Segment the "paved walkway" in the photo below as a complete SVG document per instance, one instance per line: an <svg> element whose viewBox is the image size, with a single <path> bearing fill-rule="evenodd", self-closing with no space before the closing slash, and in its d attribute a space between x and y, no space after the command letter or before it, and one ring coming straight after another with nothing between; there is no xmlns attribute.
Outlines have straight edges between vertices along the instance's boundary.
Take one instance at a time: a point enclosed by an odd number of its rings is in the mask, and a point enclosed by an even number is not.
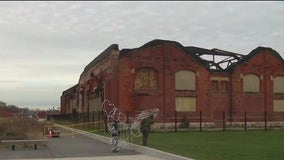
<svg viewBox="0 0 284 160"><path fill-rule="evenodd" d="M91 157L86 157L70 158L71 157L67 158L54 158L48 159L50 158L40 159L34 159L37 160L164 160L159 158L158 158L145 155L120 155L118 156L107 156ZM16 159L19 160L29 160L27 159Z"/></svg>
<svg viewBox="0 0 284 160"><path fill-rule="evenodd" d="M115 153L112 153L110 145L96 139L81 135L76 135L74 140L71 136L62 136L58 138L49 138L47 144L46 148L38 148L38 150L34 150L31 148L18 148L16 147L15 151L10 148L4 148L0 149L0 159L31 159L50 158L54 159L55 158L63 158L84 157L94 157L111 156L132 155L139 154L132 150L121 148L119 152Z"/></svg>
<svg viewBox="0 0 284 160"><path fill-rule="evenodd" d="M62 136L58 138L52 138L48 139L47 148L38 148L38 150L28 149L20 149L16 148L16 150L7 149L0 149L0 160L4 159L15 160L25 160L29 159L38 160L192 160L192 159L173 154L142 146L133 144L128 144L127 147L120 147L120 151L116 153L112 152L110 147L109 138L93 134L87 132L75 136L75 140L70 136Z"/></svg>

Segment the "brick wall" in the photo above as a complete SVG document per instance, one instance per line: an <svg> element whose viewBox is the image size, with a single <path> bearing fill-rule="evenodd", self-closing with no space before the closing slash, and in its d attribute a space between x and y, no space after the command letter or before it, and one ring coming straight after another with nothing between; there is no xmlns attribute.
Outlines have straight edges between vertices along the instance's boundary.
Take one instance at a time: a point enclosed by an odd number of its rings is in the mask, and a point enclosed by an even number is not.
<svg viewBox="0 0 284 160"><path fill-rule="evenodd" d="M87 107L92 107L87 104L89 95L99 83L103 84L104 93L102 98L107 99L118 107L124 113L128 112L132 115L140 111L152 108L159 108L160 112L158 115L157 122L166 123L174 121L169 117L173 117L176 109L176 97L196 97L196 112L191 112L179 113L188 116L198 116L200 110L211 121L216 122L222 120L223 116L223 112L232 119L225 119L228 121L234 121L233 116L239 116L247 112L258 114L264 114L265 110L268 114L275 114L273 110L273 99L284 99L284 94L273 94L273 76L284 76L284 66L283 59L279 58L271 49L261 49L255 50L247 56L244 60L240 60L237 64L231 71L223 72L215 72L208 69L199 61L193 57L182 47L170 42L156 45L132 49L126 54L120 55L119 50L110 50L111 53L95 65L82 73L80 77L77 95L77 107L79 112L84 112L88 111ZM197 90L175 90L175 73L181 70L185 70L192 71L196 76L195 86ZM253 74L259 76L259 92L255 93L247 93L243 91L243 77L248 74ZM145 75L152 74L152 79L147 79L147 84L141 84L137 76L139 71L145 72ZM61 101L61 112L67 112L69 98L62 96ZM84 98L80 98L79 94L80 88L83 88ZM146 85L151 88L142 88ZM283 113L276 113L279 115L284 115Z"/></svg>

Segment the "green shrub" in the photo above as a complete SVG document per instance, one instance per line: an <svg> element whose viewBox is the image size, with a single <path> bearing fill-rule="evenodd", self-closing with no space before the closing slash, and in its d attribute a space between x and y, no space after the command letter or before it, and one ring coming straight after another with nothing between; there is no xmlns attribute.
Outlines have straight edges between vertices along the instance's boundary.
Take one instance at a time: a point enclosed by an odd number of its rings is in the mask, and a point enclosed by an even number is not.
<svg viewBox="0 0 284 160"><path fill-rule="evenodd" d="M184 115L181 120L181 122L179 126L181 128L189 128L189 122L188 118Z"/></svg>

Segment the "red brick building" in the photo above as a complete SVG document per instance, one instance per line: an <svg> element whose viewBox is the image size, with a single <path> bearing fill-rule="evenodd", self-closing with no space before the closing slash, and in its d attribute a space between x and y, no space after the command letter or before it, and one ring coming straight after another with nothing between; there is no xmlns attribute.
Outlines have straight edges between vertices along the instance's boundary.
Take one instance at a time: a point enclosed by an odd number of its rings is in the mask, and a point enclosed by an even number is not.
<svg viewBox="0 0 284 160"><path fill-rule="evenodd" d="M276 117L284 117L284 62L282 57L274 50L270 48L260 47L253 50L247 55L243 55L217 49L210 50L196 47L186 47L175 41L161 40L153 40L138 48L128 49L119 49L118 45L114 44L110 46L86 66L80 77L78 84L63 92L61 99L61 113L68 113L76 112L80 113L85 112L90 113L94 111L100 111L101 101L106 99L115 104L123 112L133 114L139 111L155 107L159 107L160 111L158 115L157 122L168 123L173 122L175 113L186 115L190 117L197 117L201 110L207 121L216 123L222 119L224 113L227 118L226 121L239 121L237 117L244 114L246 112L261 115L265 114L269 115L269 121L282 121Z"/></svg>

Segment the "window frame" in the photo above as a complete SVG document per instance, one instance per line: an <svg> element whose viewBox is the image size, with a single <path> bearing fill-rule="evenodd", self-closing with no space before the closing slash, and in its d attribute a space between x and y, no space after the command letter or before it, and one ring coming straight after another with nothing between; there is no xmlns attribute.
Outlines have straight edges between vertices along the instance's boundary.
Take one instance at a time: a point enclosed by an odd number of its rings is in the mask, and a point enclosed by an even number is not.
<svg viewBox="0 0 284 160"><path fill-rule="evenodd" d="M176 97L175 98L175 111L180 112L196 112L197 110L197 97L190 97L182 96L178 96ZM187 104L189 105L185 107L185 106L183 103L182 106L178 106L178 103L182 103L186 102L186 101L190 102Z"/></svg>
<svg viewBox="0 0 284 160"><path fill-rule="evenodd" d="M257 76L259 75L253 73L249 73L249 74L244 75L242 79L243 79L242 82L243 87L242 88L244 93L260 93L260 85L261 81L259 80L261 80L260 76ZM250 82L253 81L253 78L257 78L257 84L254 80L254 82ZM254 85L251 85L252 84Z"/></svg>
<svg viewBox="0 0 284 160"><path fill-rule="evenodd" d="M284 77L283 75L279 75L274 77L273 78L273 93L276 94L284 94ZM276 83L275 83L278 78L279 80L276 85ZM281 83L282 80L283 82ZM283 86L280 85L282 84Z"/></svg>
<svg viewBox="0 0 284 160"><path fill-rule="evenodd" d="M180 90L180 91L184 90L191 91L196 91L197 86L196 83L196 72L194 71L189 70L185 69L181 70L179 70L175 72L174 77L175 75L175 90ZM188 73L188 75L184 76L181 78L180 79L181 72L185 72L182 74ZM192 82L192 85L186 83L188 82L186 81L191 82ZM186 79L188 78L193 78L191 79ZM187 76L189 77L186 77Z"/></svg>
<svg viewBox="0 0 284 160"><path fill-rule="evenodd" d="M158 73L154 68L148 67L140 67L142 68L135 69L134 80L134 87L133 85L134 90L157 90L158 88ZM156 79L154 87L138 87L137 84L138 78L138 74L140 74L144 71L142 70L147 70L152 72L153 74L154 72L155 81ZM150 77L147 78L150 79Z"/></svg>

